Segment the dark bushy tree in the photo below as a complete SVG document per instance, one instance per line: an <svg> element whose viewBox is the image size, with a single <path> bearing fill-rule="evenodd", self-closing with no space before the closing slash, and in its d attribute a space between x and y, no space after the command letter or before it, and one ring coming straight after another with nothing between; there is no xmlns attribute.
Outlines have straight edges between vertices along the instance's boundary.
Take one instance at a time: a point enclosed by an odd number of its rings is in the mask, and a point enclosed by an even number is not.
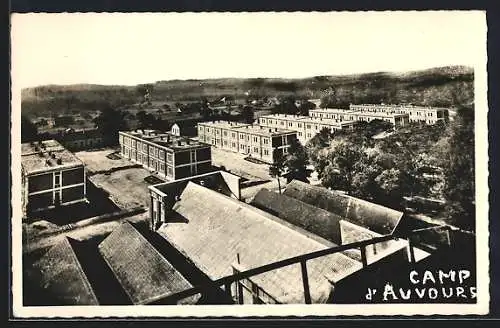
<svg viewBox="0 0 500 328"><path fill-rule="evenodd" d="M312 110L316 108L316 106L314 103L307 101L303 101L298 108L298 113L301 115L305 116L309 116L309 110Z"/></svg>
<svg viewBox="0 0 500 328"><path fill-rule="evenodd" d="M309 162L307 153L305 147L301 145L297 138L293 138L288 149L288 153L285 159L285 165L287 172L287 178L288 182L295 179L300 181L307 182L311 172L306 168Z"/></svg>
<svg viewBox="0 0 500 328"><path fill-rule="evenodd" d="M324 154L326 162L326 166L318 173L323 185L328 188L345 190L348 194L352 193L353 187L353 180L356 170L356 163L362 159L365 155L361 147L355 144L348 142L342 141L335 145L334 145Z"/></svg>
<svg viewBox="0 0 500 328"><path fill-rule="evenodd" d="M21 115L21 141L22 143L29 142L37 140L38 132L37 126L31 122L31 120L27 117L23 115Z"/></svg>
<svg viewBox="0 0 500 328"><path fill-rule="evenodd" d="M444 160L444 171L445 179L444 194L449 203L447 207L448 219L453 223L465 229L473 230L475 226L475 165L474 112L473 108L459 108L457 115L451 126L451 131L449 139L449 148L446 156Z"/></svg>
<svg viewBox="0 0 500 328"><path fill-rule="evenodd" d="M118 131L128 130L127 124L125 120L125 113L121 111L109 107L101 112L99 116L94 119L94 123L97 128L108 140L114 144L118 144Z"/></svg>
<svg viewBox="0 0 500 328"><path fill-rule="evenodd" d="M255 118L254 117L254 108L251 106L245 105L247 106L244 106L241 112L241 115L244 121L244 122L249 124L254 122Z"/></svg>
<svg viewBox="0 0 500 328"><path fill-rule="evenodd" d="M277 179L278 183L279 193L281 193L281 185L280 178L285 171L285 157L283 154L282 150L276 148L273 153L273 162L269 167L269 175L272 177Z"/></svg>

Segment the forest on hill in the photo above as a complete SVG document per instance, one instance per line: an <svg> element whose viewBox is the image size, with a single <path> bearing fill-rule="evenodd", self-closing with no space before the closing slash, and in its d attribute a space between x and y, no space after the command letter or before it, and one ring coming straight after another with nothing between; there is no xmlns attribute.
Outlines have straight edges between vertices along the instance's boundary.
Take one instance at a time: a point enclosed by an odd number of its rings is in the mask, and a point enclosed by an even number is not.
<svg viewBox="0 0 500 328"><path fill-rule="evenodd" d="M198 101L205 99L211 101L220 97L229 96L241 103L249 99L261 99L269 97L283 97L292 96L300 99L309 98L321 98L323 106L346 108L351 103L411 103L417 105L428 105L452 107L469 105L473 103L474 95L473 86L474 74L472 69L464 66L451 66L404 73L389 73L385 72L338 76L319 76L301 79L256 78L248 79L224 78L220 79L159 81L154 83L134 86L114 86L85 84L61 86L56 84L22 89L22 113L29 117L51 115L62 115L80 112L102 110L108 108L125 108L141 102L146 88L153 103L167 102Z"/></svg>

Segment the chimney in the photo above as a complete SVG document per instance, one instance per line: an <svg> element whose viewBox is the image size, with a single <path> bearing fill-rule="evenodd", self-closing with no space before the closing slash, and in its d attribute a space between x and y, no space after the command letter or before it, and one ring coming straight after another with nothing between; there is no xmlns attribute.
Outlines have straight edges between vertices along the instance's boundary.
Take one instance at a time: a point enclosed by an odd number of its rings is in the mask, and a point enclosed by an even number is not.
<svg viewBox="0 0 500 328"><path fill-rule="evenodd" d="M56 155L54 154L50 154L51 158L54 159L56 158Z"/></svg>
<svg viewBox="0 0 500 328"><path fill-rule="evenodd" d="M181 140L178 140L177 142L178 146L181 146L182 144Z"/></svg>
<svg viewBox="0 0 500 328"><path fill-rule="evenodd" d="M188 139L186 139L186 145L189 145L190 144L190 140Z"/></svg>
<svg viewBox="0 0 500 328"><path fill-rule="evenodd" d="M62 159L60 158L59 157L56 161L57 164L60 165L62 164Z"/></svg>
<svg viewBox="0 0 500 328"><path fill-rule="evenodd" d="M276 133L278 130L278 128L275 128Z"/></svg>

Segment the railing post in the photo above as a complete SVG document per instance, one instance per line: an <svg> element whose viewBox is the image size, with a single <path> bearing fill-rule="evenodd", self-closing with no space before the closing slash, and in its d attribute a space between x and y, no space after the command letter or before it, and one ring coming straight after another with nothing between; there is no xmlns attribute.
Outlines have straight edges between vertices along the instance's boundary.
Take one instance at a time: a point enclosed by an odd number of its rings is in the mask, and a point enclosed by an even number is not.
<svg viewBox="0 0 500 328"><path fill-rule="evenodd" d="M368 265L367 261L366 250L366 246L362 246L360 247L361 255L361 259L363 267L366 267Z"/></svg>
<svg viewBox="0 0 500 328"><path fill-rule="evenodd" d="M304 290L304 294L305 304L311 304L311 299L309 285L307 269L306 261L301 261L302 277Z"/></svg>
<svg viewBox="0 0 500 328"><path fill-rule="evenodd" d="M236 280L235 283L235 287L236 285L235 291L237 299L238 304L244 304L243 295L243 288L239 280ZM233 265L233 274L237 274L241 272Z"/></svg>
<svg viewBox="0 0 500 328"><path fill-rule="evenodd" d="M414 263L416 262L415 257L413 243L411 236L410 238L409 236L408 241L408 251L409 259L410 263Z"/></svg>

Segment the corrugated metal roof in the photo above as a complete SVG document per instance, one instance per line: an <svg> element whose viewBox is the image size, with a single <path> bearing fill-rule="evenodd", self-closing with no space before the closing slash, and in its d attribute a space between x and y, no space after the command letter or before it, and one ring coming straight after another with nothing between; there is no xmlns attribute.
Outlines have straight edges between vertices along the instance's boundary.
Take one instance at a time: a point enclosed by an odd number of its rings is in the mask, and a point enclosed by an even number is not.
<svg viewBox="0 0 500 328"><path fill-rule="evenodd" d="M262 188L255 196L251 203L253 205L277 216L291 223L320 236L338 245L341 244L341 238L340 223L341 217L335 214L320 208L313 206L294 198Z"/></svg>
<svg viewBox="0 0 500 328"><path fill-rule="evenodd" d="M271 215L247 204L228 197L199 185L189 182L174 207L171 215L176 217L181 216L185 218L185 222L166 223L159 229L160 233L212 279L216 279L233 274L232 267L239 253L242 268L248 269L328 247L285 225L279 223L280 218L270 219ZM311 295L313 303L322 303L327 301L333 288L329 281L336 282L362 268L360 263L344 255L338 253L312 260L307 262ZM303 303L304 299L301 269L299 263L252 277L255 282L269 294L282 303Z"/></svg>
<svg viewBox="0 0 500 328"><path fill-rule="evenodd" d="M42 289L48 292L52 298L62 305L99 305L98 300L91 285L84 272L71 244L70 238L66 237L49 249L50 250L33 265L39 276L39 283Z"/></svg>
<svg viewBox="0 0 500 328"><path fill-rule="evenodd" d="M98 247L101 254L128 295L134 304L145 304L165 298L170 295L181 291L193 287L133 226L129 223L125 222L101 242ZM185 304L195 304L200 296L195 294L195 296L182 300L178 303Z"/></svg>
<svg viewBox="0 0 500 328"><path fill-rule="evenodd" d="M309 204L329 211L341 217L346 220L364 227L381 234L391 234L395 230L403 216L403 212L397 211L393 209L353 197L329 190L325 188L317 186L313 186L300 181L293 180L286 188L283 194L287 196L295 198Z"/></svg>

